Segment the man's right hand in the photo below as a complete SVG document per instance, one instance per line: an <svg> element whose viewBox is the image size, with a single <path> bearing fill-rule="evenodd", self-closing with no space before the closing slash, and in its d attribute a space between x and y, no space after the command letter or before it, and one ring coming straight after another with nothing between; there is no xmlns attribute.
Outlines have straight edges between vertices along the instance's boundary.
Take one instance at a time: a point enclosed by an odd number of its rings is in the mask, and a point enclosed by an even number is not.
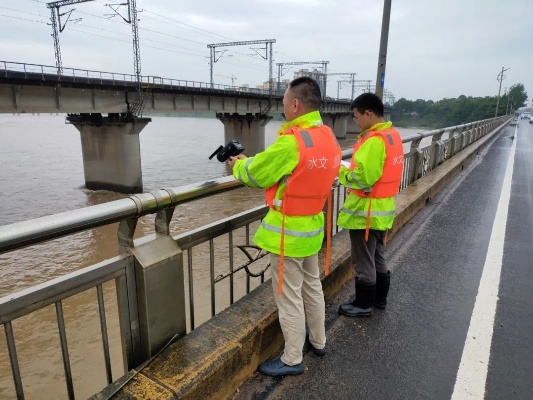
<svg viewBox="0 0 533 400"><path fill-rule="evenodd" d="M238 159L243 159L248 158L243 154L237 154L239 155L230 157L227 161L227 165L231 168L233 169L233 167Z"/></svg>

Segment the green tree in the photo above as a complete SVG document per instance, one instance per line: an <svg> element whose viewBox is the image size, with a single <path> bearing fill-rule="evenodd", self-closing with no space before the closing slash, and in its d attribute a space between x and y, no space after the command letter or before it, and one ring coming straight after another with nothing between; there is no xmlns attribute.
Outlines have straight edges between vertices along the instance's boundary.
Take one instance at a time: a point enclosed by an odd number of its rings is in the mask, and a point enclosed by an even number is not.
<svg viewBox="0 0 533 400"><path fill-rule="evenodd" d="M516 108L525 107L526 103L528 97L523 84L519 83L512 86L511 87L508 93L508 95Z"/></svg>
<svg viewBox="0 0 533 400"><path fill-rule="evenodd" d="M462 95L457 98L447 98L434 102L430 100L417 99L416 101L411 101L404 98L399 99L394 105L391 112L391 118L396 126L404 126L436 128L458 125L494 117L497 101L497 96L475 97ZM500 97L498 115L503 115L507 112L511 113L517 108L524 106L527 99L527 95L522 84L517 84L512 86L508 92ZM506 109L509 103L509 110Z"/></svg>

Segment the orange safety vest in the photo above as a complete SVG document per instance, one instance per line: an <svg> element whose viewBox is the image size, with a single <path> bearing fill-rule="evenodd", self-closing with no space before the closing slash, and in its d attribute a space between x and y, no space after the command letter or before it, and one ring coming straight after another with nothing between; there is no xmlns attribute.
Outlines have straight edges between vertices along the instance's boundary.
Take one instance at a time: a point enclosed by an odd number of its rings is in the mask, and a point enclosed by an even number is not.
<svg viewBox="0 0 533 400"><path fill-rule="evenodd" d="M349 192L355 194L360 197L381 198L393 197L398 193L401 181L404 161L404 154L402 140L397 130L393 128L382 130L369 132L353 146L353 156L351 162L351 170L357 168L355 161L355 155L357 151L369 138L377 136L381 137L384 141L386 154L382 175L371 188L363 190L350 189ZM366 224L365 240L368 240L370 222L371 200L369 202Z"/></svg>
<svg viewBox="0 0 533 400"><path fill-rule="evenodd" d="M342 156L342 151L331 129L326 126L303 129L294 127L281 135L294 135L297 142L299 154L299 163L292 173L265 191L267 206L282 213L282 219L278 289L278 294L282 292L284 256L284 221L285 215L294 216L311 216L322 212L327 198L328 200L328 215L331 216L332 208L331 189L334 180L337 176ZM327 218L327 237L325 274L329 275L329 269L331 242L331 218ZM281 201L275 197L281 182L286 183L285 190Z"/></svg>

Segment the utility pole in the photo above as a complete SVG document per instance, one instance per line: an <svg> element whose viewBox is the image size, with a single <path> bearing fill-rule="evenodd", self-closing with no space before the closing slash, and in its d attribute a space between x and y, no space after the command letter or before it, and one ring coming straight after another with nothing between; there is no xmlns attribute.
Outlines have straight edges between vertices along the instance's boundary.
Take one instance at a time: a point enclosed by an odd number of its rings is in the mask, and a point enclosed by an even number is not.
<svg viewBox="0 0 533 400"><path fill-rule="evenodd" d="M73 9L64 13L60 13L60 7L92 1L95 0L61 0L58 1L47 3L47 8L51 10L51 23L53 32L52 34L54 41L54 48L56 61L56 65L58 77L62 74L62 62L59 39L59 33L65 29L66 25L70 18L70 14L75 10ZM61 18L66 15L68 16L62 25ZM81 20L81 19L72 20L72 22L77 22Z"/></svg>
<svg viewBox="0 0 533 400"><path fill-rule="evenodd" d="M119 15L126 23L131 24L133 41L134 65L134 71L136 79L137 93L136 99L129 109L132 115L141 115L144 108L144 94L142 90L141 63L140 48L138 29L138 17L136 4L136 0L127 0L126 3L110 4L105 4L114 11L114 14L109 14L112 16ZM127 17L123 16L118 10L123 6L127 6Z"/></svg>
<svg viewBox="0 0 533 400"><path fill-rule="evenodd" d="M337 100L341 99L340 98L340 89L342 88L342 84L345 83L351 83L352 85L352 94L353 92L353 87L352 80L340 80L338 81L337 82ZM353 98L353 93L352 95L352 100Z"/></svg>
<svg viewBox="0 0 533 400"><path fill-rule="evenodd" d="M390 19L391 7L391 0L384 0L384 9L383 13L382 26L380 46L378 60L377 74L376 81L376 93L382 100L383 96L383 93L385 77L386 62L388 39Z"/></svg>
<svg viewBox="0 0 533 400"><path fill-rule="evenodd" d="M502 67L502 71L497 75L497 80L500 82L498 95L496 108L495 117L497 117L498 113L499 104L501 89L501 85L504 78L505 80L504 72L510 69L511 68L504 69L504 67Z"/></svg>
<svg viewBox="0 0 533 400"><path fill-rule="evenodd" d="M356 73L350 73L331 73L325 74L326 76L326 81L328 76L345 76L345 81L343 82L350 82L352 87L352 93L351 97L353 100L354 96L355 82L359 82L361 81L356 81L355 78ZM338 93L340 88L338 83L338 85L337 91ZM337 98L339 98L339 94L337 93Z"/></svg>

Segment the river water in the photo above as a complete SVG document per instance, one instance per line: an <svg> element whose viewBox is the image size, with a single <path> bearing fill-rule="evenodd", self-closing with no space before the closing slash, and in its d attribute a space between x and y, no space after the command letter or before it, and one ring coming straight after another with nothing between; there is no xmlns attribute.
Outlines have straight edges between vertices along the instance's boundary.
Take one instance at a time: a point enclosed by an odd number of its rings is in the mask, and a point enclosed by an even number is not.
<svg viewBox="0 0 533 400"><path fill-rule="evenodd" d="M73 126L66 124L64 115L0 115L0 226L127 197L121 193L84 190L84 177L79 133ZM224 141L223 124L215 119L152 117L152 121L140 134L144 190L149 191L209 180L228 175L226 165L206 158ZM117 223L0 255L0 298L13 293L112 257L118 254ZM66 398L63 367L54 307L50 306L12 322L26 399L51 399ZM88 291L64 300L63 304L76 398L86 398L106 385L96 291ZM263 200L261 191L244 188L178 206L171 224L172 234L189 230L262 204ZM117 379L123 373L114 283L109 283L104 286L107 320L110 337L113 378ZM0 333L0 399L15 398L8 354L4 335ZM153 216L140 219L136 232L136 238L153 232ZM274 141L280 122L272 121L266 125L265 142L267 146ZM346 147L355 140L354 134L340 144ZM421 130L399 129L402 136ZM196 315L197 325L209 317L205 315ZM210 310L207 299L204 309Z"/></svg>

